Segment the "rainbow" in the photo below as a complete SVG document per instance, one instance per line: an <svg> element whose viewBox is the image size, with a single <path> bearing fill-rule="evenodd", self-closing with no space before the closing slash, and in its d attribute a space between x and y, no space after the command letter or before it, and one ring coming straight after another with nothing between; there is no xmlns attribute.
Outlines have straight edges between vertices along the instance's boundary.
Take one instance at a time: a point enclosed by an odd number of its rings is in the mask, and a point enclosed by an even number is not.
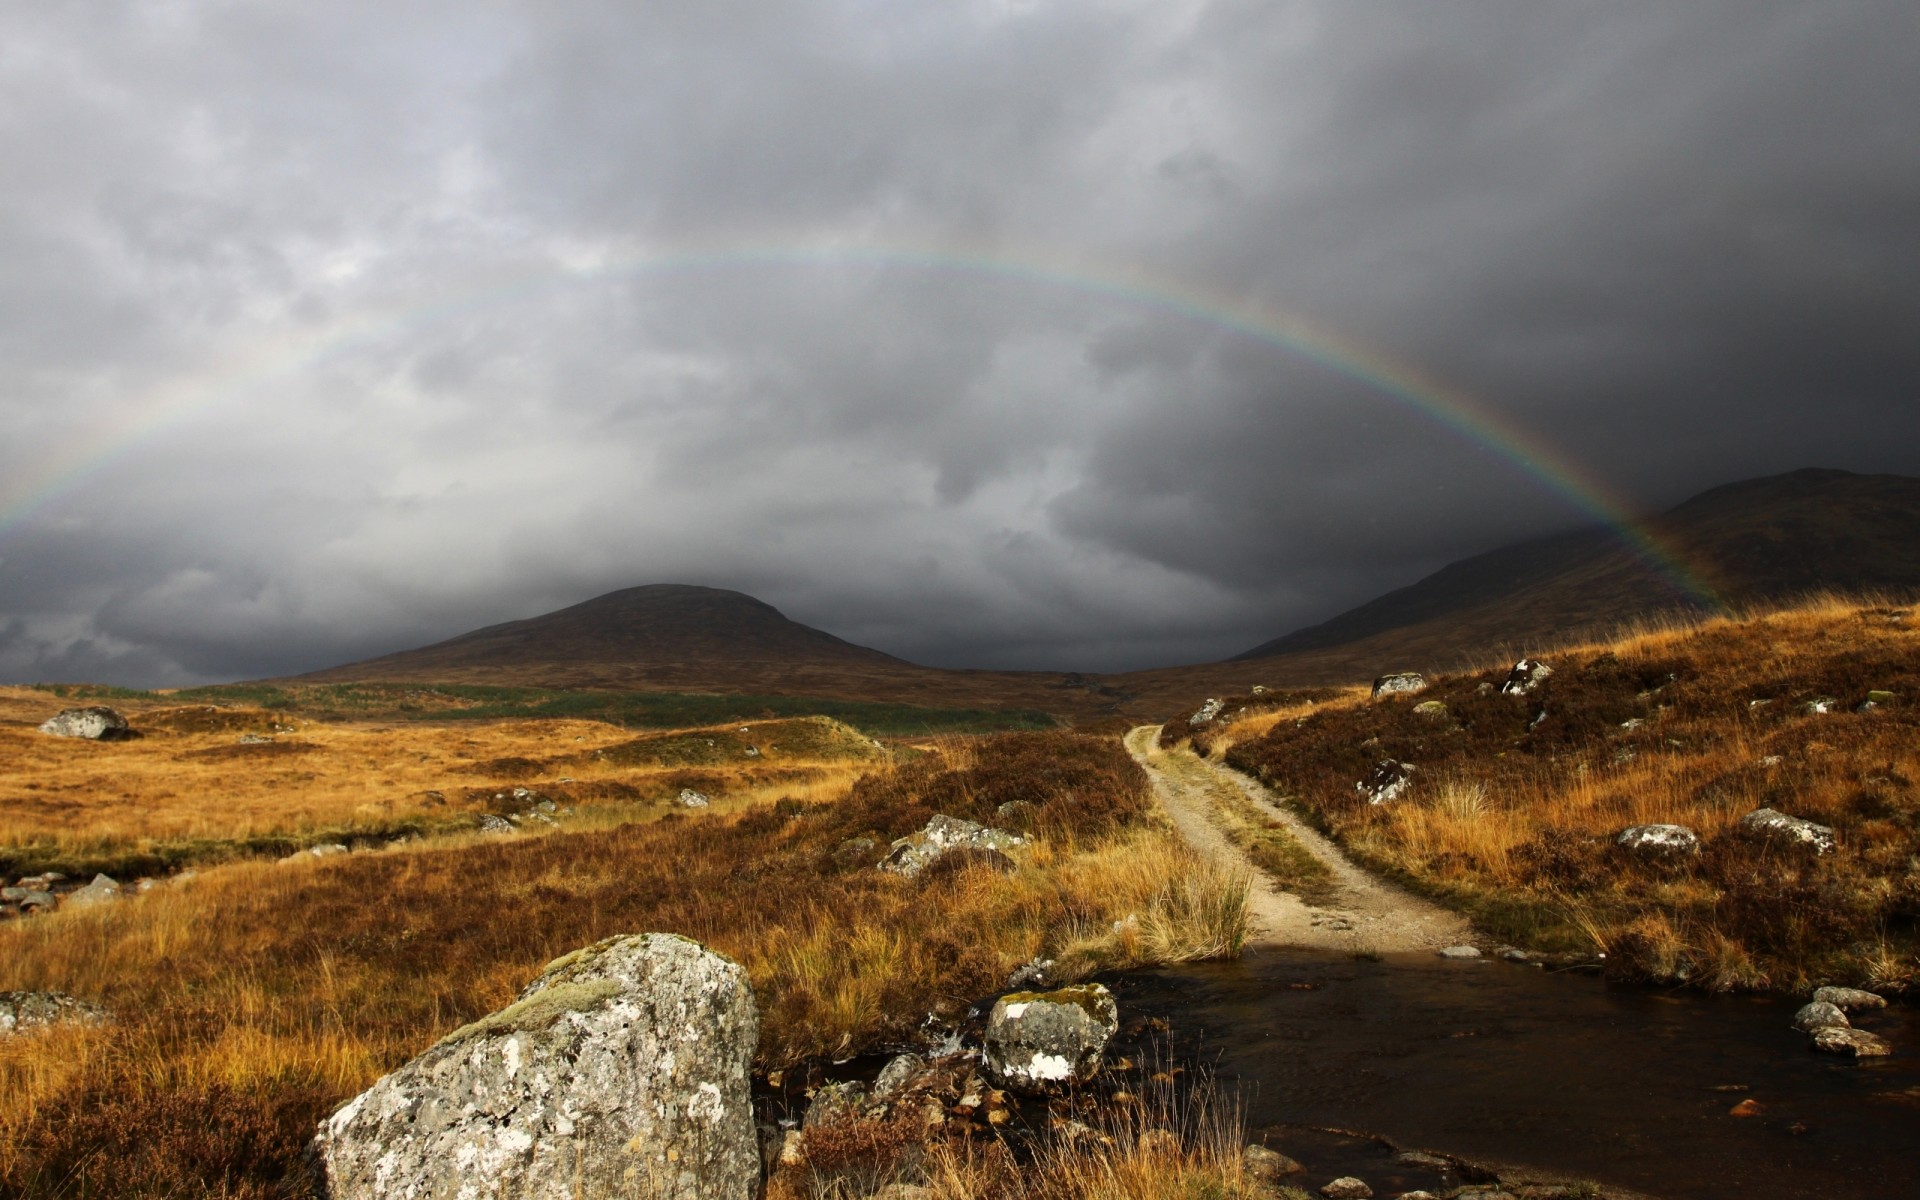
<svg viewBox="0 0 1920 1200"><path fill-rule="evenodd" d="M376 309L266 341L121 406L106 426L84 430L32 470L0 486L0 537L165 431L264 383L296 373L362 343L518 301L550 289L641 274L792 267L867 266L958 273L1065 291L1164 313L1256 340L1372 390L1499 457L1612 532L1643 562L1689 600L1717 612L1726 608L1713 589L1637 520L1632 508L1526 428L1412 367L1288 313L1165 279L1050 262L1040 256L969 253L830 238L693 250L681 249L609 256L581 265L555 264L421 303Z"/></svg>

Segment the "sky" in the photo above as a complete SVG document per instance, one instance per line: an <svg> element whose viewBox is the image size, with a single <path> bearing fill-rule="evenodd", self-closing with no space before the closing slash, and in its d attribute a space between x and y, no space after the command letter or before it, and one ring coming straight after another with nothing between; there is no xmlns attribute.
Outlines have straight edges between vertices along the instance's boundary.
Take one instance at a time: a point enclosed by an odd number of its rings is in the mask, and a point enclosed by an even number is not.
<svg viewBox="0 0 1920 1200"><path fill-rule="evenodd" d="M1812 466L1920 475L1920 19L1910 2L1439 0L1418 5L1276 0L818 0L34 3L0 3L0 681L97 681L150 687L283 675L409 647L644 582L736 587L845 638L931 665L1117 670L1223 658L1496 545L1668 506L1718 483Z"/></svg>

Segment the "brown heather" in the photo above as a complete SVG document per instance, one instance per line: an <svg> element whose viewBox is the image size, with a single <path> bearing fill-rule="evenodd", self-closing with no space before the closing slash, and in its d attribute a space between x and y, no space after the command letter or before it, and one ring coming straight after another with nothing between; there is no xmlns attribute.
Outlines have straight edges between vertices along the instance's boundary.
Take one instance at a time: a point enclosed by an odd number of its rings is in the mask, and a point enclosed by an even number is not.
<svg viewBox="0 0 1920 1200"><path fill-rule="evenodd" d="M1495 935L1541 947L1603 950L1615 974L1708 987L1800 989L1831 981L1899 990L1920 981L1915 925L1920 899L1920 622L1909 610L1834 598L1767 615L1650 627L1550 656L1555 674L1531 696L1498 695L1508 663L1438 679L1427 692L1374 702L1361 695L1282 719L1265 733L1216 748L1228 762L1265 780L1367 863L1459 905ZM1833 826L1841 846L1822 858L1740 837L1738 818L1761 806ZM1689 825L1704 839L1699 857L1672 865L1636 860L1611 844L1620 829L1645 822ZM1354 788L1378 760L1392 758L1415 764L1412 787L1397 801L1371 806ZM1858 712L1869 691L1892 691L1894 700ZM1437 699L1446 715L1422 715L1415 706ZM1827 714L1808 711L1816 699L1835 702Z"/></svg>
<svg viewBox="0 0 1920 1200"><path fill-rule="evenodd" d="M958 746L871 772L834 800L785 799L736 813L342 856L283 866L252 862L220 867L127 901L12 923L0 931L0 989L54 988L101 1001L120 1016L111 1026L0 1041L0 1196L260 1197L308 1194L301 1151L321 1115L451 1030L505 1004L551 957L614 933L665 929L703 940L747 967L763 1010L762 1068L909 1038L929 1011L953 1017L998 986L1013 966L1043 951L1073 972L1234 952L1243 933L1245 881L1211 873L1151 818L1145 777L1115 742L1061 733L1012 735ZM1038 842L1014 876L970 869L918 884L873 869L886 844L939 812L990 822L1001 803L1027 801Z"/></svg>

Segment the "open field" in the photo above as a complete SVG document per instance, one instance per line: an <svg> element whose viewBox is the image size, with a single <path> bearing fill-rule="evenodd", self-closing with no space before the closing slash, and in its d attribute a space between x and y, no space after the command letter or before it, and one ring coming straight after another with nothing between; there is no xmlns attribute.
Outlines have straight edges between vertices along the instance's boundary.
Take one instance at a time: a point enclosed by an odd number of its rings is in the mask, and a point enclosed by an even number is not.
<svg viewBox="0 0 1920 1200"><path fill-rule="evenodd" d="M256 861L218 867L128 900L13 922L0 929L0 989L53 989L100 1001L119 1016L113 1024L0 1042L0 1195L273 1197L305 1194L301 1152L318 1116L451 1030L503 1005L552 956L615 933L663 929L696 937L745 965L763 1010L762 1068L916 1039L998 988L1012 967L1043 952L1068 973L1234 953L1244 932L1244 881L1209 871L1156 822L1142 773L1113 741L1049 732L950 744L911 761L871 762L858 782L737 812L372 851L280 866ZM914 882L873 869L888 840L918 828L936 813L989 821L1012 800L1032 806L1020 821L1035 838L1011 876L978 867Z"/></svg>
<svg viewBox="0 0 1920 1200"><path fill-rule="evenodd" d="M1238 739L1207 730L1201 741L1218 758L1267 782L1365 862L1455 903L1495 935L1535 947L1603 950L1615 975L1708 987L1801 989L1827 981L1902 990L1920 981L1915 923L1920 904L1920 624L1906 608L1833 600L1748 619L1677 622L1555 655L1552 675L1528 695L1501 695L1507 664L1445 677L1416 695L1335 700ZM1839 849L1821 856L1741 835L1738 820L1761 806L1833 827ZM1662 859L1631 855L1612 844L1623 827L1651 823L1687 825L1702 839L1699 854ZM1411 783L1398 797L1376 805L1356 788L1384 759L1413 764Z"/></svg>
<svg viewBox="0 0 1920 1200"><path fill-rule="evenodd" d="M833 793L889 754L856 730L824 718L779 719L713 728L639 734L604 722L572 719L497 719L460 722L322 721L295 710L115 698L142 737L114 743L43 736L35 726L65 703L33 688L0 690L0 874L18 875L49 869L130 877L250 855L280 855L320 842L364 843L473 829L482 813L510 813L529 806L512 794L520 786L571 810L571 819L596 824L664 813L685 787L710 795L723 809L786 795Z"/></svg>

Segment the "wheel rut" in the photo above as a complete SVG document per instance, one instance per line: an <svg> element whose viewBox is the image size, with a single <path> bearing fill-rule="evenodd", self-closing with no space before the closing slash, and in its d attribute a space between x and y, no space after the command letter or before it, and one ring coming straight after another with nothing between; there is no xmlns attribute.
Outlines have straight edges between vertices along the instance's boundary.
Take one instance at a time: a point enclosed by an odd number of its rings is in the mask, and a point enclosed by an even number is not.
<svg viewBox="0 0 1920 1200"><path fill-rule="evenodd" d="M1257 782L1183 749L1164 751L1157 746L1159 726L1141 726L1130 731L1125 740L1129 752L1150 775L1157 796L1183 839L1207 857L1251 872L1248 948L1314 948L1360 953L1387 953L1435 948L1472 941L1472 929L1464 917L1374 876L1352 862L1335 844L1292 813ZM1222 808L1241 796L1327 868L1331 881L1324 897L1310 904L1259 869L1222 829Z"/></svg>

